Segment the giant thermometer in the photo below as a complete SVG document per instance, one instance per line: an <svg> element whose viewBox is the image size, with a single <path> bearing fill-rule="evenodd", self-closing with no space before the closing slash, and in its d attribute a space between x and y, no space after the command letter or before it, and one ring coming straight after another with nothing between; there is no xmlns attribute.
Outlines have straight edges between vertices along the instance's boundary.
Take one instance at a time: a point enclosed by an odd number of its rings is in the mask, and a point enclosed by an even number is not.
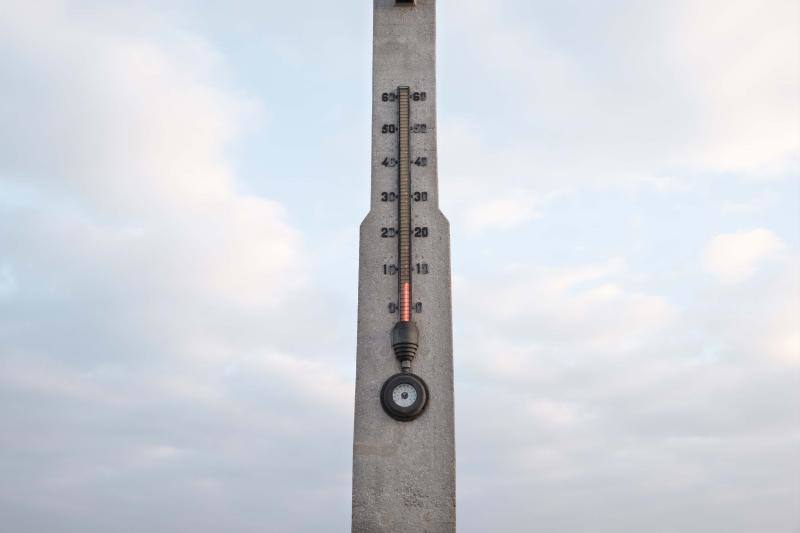
<svg viewBox="0 0 800 533"><path fill-rule="evenodd" d="M361 533L408 531L452 533L455 529L455 474L449 236L449 224L439 210L436 153L435 0L374 0L372 175L371 209L360 228L358 334L353 477L353 531Z"/></svg>
<svg viewBox="0 0 800 533"><path fill-rule="evenodd" d="M413 360L418 349L419 333L417 325L412 319L412 308L418 312L422 312L422 302L412 303L413 288L412 249L412 237L428 237L429 228L422 226L412 227L412 213L411 209L412 191L410 167L415 164L419 166L427 166L427 157L421 156L411 160L410 138L412 131L410 123L410 102L412 98L409 86L400 86L395 93L384 93L381 100L397 101L398 110L397 123L398 151L397 158L386 158L381 164L390 167L396 164L398 170L397 191L392 197L397 205L396 230L392 232L397 238L397 264L384 266L395 270L398 279L397 300L388 304L390 309L399 316L392 332L392 346L402 372L387 379L382 388L380 397L383 408L389 416L402 421L414 420L425 409L429 392L423 379L411 373ZM415 92L413 98L418 101L424 101L428 98L426 92ZM417 133L427 132L427 124L417 124ZM416 192L418 202L422 200L424 194L427 199L427 191ZM381 236L395 228L382 228ZM386 124L387 131L395 129L394 124ZM423 263L416 263L421 272ZM429 271L429 265L425 263L425 271Z"/></svg>

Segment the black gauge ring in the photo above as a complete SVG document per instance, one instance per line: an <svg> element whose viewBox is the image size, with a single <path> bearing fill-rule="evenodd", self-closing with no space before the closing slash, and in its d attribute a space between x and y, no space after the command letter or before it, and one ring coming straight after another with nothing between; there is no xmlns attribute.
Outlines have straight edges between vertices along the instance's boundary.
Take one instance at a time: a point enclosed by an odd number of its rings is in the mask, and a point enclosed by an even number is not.
<svg viewBox="0 0 800 533"><path fill-rule="evenodd" d="M386 413L393 418L400 421L410 421L418 417L425 409L428 401L429 395L427 386L423 380L414 374L408 373L401 373L391 376L384 384L380 392L381 403ZM405 384L413 387L416 397L413 402L406 406L398 404L393 397L394 391L400 386Z"/></svg>

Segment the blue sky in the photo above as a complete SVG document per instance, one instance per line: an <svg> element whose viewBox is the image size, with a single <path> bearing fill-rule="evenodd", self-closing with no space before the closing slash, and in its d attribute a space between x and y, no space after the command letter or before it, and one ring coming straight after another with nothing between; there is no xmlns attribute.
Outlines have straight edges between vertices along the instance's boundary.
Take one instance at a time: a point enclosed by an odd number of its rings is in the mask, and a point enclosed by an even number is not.
<svg viewBox="0 0 800 533"><path fill-rule="evenodd" d="M358 225L368 208L371 22L370 2L47 2L3 2L0 19L0 514L13 532L345 531L349 528ZM439 0L439 170L442 208L452 223L459 527L462 532L621 532L795 532L800 524L800 374L800 12L793 1L574 2Z"/></svg>

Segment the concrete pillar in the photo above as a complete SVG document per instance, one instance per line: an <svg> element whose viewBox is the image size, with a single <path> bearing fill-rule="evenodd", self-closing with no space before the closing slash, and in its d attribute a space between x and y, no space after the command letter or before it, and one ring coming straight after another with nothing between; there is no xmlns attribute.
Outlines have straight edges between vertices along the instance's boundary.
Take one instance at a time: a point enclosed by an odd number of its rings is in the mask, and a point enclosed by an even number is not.
<svg viewBox="0 0 800 533"><path fill-rule="evenodd" d="M419 533L455 532L455 473L449 223L439 210L437 176L435 53L435 0L400 2L393 0L374 0L373 86L372 103L372 170L370 211L360 226L357 369L355 408L352 531L356 533L400 532ZM411 227L420 229L411 240L413 319L419 330L419 346L412 371L427 383L430 397L425 411L413 421L398 421L384 413L379 396L384 381L401 370L392 348L392 330L399 318L391 306L398 303L398 278L391 270L398 260L398 239L382 236L383 228L396 228L399 204L390 197L398 192L398 169L384 164L388 158L398 158L398 134L383 126L398 125L398 106L390 97L402 85L411 89L410 133L411 169Z"/></svg>

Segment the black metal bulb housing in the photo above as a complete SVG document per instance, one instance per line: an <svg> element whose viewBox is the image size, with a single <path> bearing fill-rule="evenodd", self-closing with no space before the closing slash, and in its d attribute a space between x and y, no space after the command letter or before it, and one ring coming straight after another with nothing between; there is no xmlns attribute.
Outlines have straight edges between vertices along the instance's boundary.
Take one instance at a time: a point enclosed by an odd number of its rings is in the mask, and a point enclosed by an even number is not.
<svg viewBox="0 0 800 533"><path fill-rule="evenodd" d="M411 421L422 414L428 403L429 394L427 384L418 376L408 372L392 375L384 384L381 390L380 397L383 408L388 415L399 421Z"/></svg>

